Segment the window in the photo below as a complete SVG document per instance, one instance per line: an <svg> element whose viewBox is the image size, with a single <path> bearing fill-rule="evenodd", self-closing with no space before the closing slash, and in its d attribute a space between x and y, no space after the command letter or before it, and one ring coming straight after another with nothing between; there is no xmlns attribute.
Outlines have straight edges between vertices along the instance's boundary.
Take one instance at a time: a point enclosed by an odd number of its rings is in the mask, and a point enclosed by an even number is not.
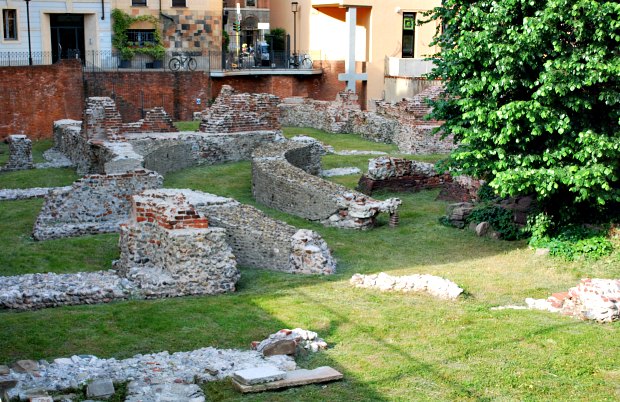
<svg viewBox="0 0 620 402"><path fill-rule="evenodd" d="M172 7L186 7L186 0L172 0Z"/></svg>
<svg viewBox="0 0 620 402"><path fill-rule="evenodd" d="M402 43L402 58L413 58L415 54L415 33L416 17L416 13L409 13L405 12L403 15Z"/></svg>
<svg viewBox="0 0 620 402"><path fill-rule="evenodd" d="M256 0L246 0L246 7L256 7Z"/></svg>
<svg viewBox="0 0 620 402"><path fill-rule="evenodd" d="M17 14L15 9L2 9L3 34L3 38L6 40L17 40Z"/></svg>
<svg viewBox="0 0 620 402"><path fill-rule="evenodd" d="M137 47L141 47L155 45L157 44L155 38L155 33L154 29L130 29L125 32L127 32L128 42L129 46Z"/></svg>
<svg viewBox="0 0 620 402"><path fill-rule="evenodd" d="M132 0L132 6L147 6L147 0Z"/></svg>

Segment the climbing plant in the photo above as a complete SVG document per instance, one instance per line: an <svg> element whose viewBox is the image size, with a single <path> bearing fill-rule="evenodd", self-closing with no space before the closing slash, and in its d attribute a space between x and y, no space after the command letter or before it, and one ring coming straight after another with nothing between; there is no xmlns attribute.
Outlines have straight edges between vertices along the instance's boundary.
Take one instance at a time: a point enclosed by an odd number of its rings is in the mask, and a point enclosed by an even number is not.
<svg viewBox="0 0 620 402"><path fill-rule="evenodd" d="M152 56L156 60L163 59L165 52L161 35L160 29L154 29L154 34L155 44L148 44L138 47L132 46L129 40L127 32L130 26L136 22L150 22L157 28L159 21L155 16L149 15L131 16L119 9L114 9L112 12L113 23L112 28L113 31L112 44L120 53L123 60L131 60L136 53Z"/></svg>

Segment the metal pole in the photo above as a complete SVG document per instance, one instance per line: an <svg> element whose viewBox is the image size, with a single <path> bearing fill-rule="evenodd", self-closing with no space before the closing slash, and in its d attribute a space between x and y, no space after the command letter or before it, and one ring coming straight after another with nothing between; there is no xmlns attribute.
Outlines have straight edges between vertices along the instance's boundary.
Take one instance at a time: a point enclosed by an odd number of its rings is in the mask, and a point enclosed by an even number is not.
<svg viewBox="0 0 620 402"><path fill-rule="evenodd" d="M31 45L31 33L30 28L29 9L29 4L30 0L24 0L26 1L27 13L27 22L28 38L29 58L29 65L32 66L33 64L32 54Z"/></svg>
<svg viewBox="0 0 620 402"><path fill-rule="evenodd" d="M293 12L294 16L294 50L293 54L295 59L295 62L293 63L297 64L297 60L296 57L297 53L296 42L296 11Z"/></svg>

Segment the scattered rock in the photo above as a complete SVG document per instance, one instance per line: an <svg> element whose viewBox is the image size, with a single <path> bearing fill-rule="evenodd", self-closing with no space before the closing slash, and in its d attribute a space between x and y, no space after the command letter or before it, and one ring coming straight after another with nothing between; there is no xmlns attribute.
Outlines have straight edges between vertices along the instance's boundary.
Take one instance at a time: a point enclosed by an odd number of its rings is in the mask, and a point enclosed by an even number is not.
<svg viewBox="0 0 620 402"><path fill-rule="evenodd" d="M490 226L491 225L487 222L482 222L477 225L476 224L475 231L477 236L481 237L485 236L489 232Z"/></svg>
<svg viewBox="0 0 620 402"><path fill-rule="evenodd" d="M10 372L10 368L8 366L4 365L0 365L0 375L8 375Z"/></svg>
<svg viewBox="0 0 620 402"><path fill-rule="evenodd" d="M104 379L98 379L89 384L86 391L87 397L91 397L100 398L106 399L111 396L115 393L115 389L112 380L108 378Z"/></svg>
<svg viewBox="0 0 620 402"><path fill-rule="evenodd" d="M319 338L316 332L306 330L299 328L291 330L287 329L283 329L271 335L266 339L259 343L255 343L253 346L257 351L263 353L266 357L265 350L273 350L277 349L284 350L289 350L292 348L292 344L285 344L281 341L293 341L296 347L312 352L318 352L319 350L327 348L327 344L323 339Z"/></svg>
<svg viewBox="0 0 620 402"><path fill-rule="evenodd" d="M14 363L13 367L12 367L14 371L21 373L30 373L35 371L38 369L39 365L38 363L32 360L18 360L18 361Z"/></svg>
<svg viewBox="0 0 620 402"><path fill-rule="evenodd" d="M286 339L282 339L268 345L263 348L262 352L264 356L283 355L295 355L297 347L297 343L293 340Z"/></svg>

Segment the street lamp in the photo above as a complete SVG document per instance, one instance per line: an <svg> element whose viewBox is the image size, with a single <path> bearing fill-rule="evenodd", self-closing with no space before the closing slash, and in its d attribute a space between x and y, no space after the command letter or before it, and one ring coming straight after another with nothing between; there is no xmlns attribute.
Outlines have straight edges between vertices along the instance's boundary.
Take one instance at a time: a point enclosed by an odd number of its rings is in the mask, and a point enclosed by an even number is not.
<svg viewBox="0 0 620 402"><path fill-rule="evenodd" d="M30 21L29 14L29 4L30 0L25 0L26 4L27 12L27 21L28 39L29 59L29 65L32 66L33 64L32 56L31 41Z"/></svg>
<svg viewBox="0 0 620 402"><path fill-rule="evenodd" d="M297 1L293 1L292 3L291 1L291 11L293 12L294 16L294 50L293 54L294 60L294 64L296 67L297 63L297 58L296 37L296 13L298 12L298 8L299 4Z"/></svg>

